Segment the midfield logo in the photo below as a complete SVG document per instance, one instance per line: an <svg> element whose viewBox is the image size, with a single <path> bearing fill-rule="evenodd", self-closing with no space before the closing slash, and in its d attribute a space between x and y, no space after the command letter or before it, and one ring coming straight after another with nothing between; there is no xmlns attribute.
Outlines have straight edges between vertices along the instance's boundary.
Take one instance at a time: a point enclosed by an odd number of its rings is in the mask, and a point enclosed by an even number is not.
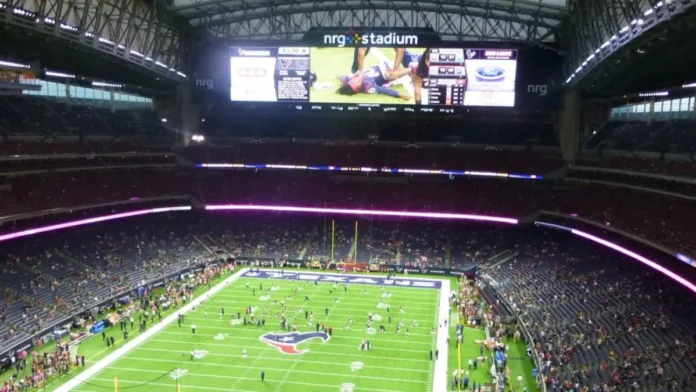
<svg viewBox="0 0 696 392"><path fill-rule="evenodd" d="M260 340L269 346L277 348L281 353L289 355L300 355L309 351L309 349L300 350L296 349L298 345L315 339L321 339L322 343L328 341L330 337L326 333L320 332L308 332L302 333L294 332L292 333L281 333L283 334L268 333L261 336Z"/></svg>

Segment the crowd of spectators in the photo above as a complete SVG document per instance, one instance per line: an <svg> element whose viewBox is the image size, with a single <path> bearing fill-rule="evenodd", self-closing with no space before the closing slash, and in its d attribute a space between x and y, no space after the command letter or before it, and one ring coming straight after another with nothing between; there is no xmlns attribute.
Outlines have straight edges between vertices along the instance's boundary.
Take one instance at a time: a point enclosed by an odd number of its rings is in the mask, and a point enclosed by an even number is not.
<svg viewBox="0 0 696 392"><path fill-rule="evenodd" d="M547 376L549 390L628 391L682 391L694 387L696 340L689 328L696 316L689 301L679 301L685 294L659 276L616 259L615 253L605 253L583 243L570 242L565 235L530 233L520 229L405 220L389 221L362 219L358 221L358 242L354 242L354 220L327 217L253 213L213 214L182 213L127 221L51 237L40 236L9 243L0 281L3 291L1 306L3 339L1 346L6 348L58 319L148 281L209 258L218 249L240 258L307 259L327 256L334 233L335 259L349 259L357 250L358 260L426 267L480 265L492 280L486 287L502 298L530 329L535 339L532 346L544 359L543 373ZM519 254L512 261L491 262L496 254L510 250Z"/></svg>
<svg viewBox="0 0 696 392"><path fill-rule="evenodd" d="M7 132L14 135L95 135L122 136L142 135L157 136L167 136L168 132L153 110L114 110L84 105L76 105L49 99L39 99L23 96L17 97L0 97L0 134Z"/></svg>
<svg viewBox="0 0 696 392"><path fill-rule="evenodd" d="M28 176L17 176L10 179L11 189L3 192L0 198L0 217L32 211L123 201L143 199L153 197L176 196L190 196L193 182L188 173L171 167L153 168L142 168L53 172L49 172Z"/></svg>
<svg viewBox="0 0 696 392"><path fill-rule="evenodd" d="M123 339L116 340L108 331L102 332L102 339L108 348L114 349L118 344L126 341L129 335L144 331L149 323L161 321L163 312L174 309L193 299L195 289L202 287L209 287L212 280L221 276L226 268L216 264L206 266L201 272L189 274L185 280L168 280L161 291L145 291L125 305L115 301L86 313L84 317L75 319L73 326L78 325L86 331L102 316L112 325L120 324ZM2 392L24 391L45 387L47 382L57 376L68 374L75 367L86 367L86 357L70 349L87 336L87 332L68 333L66 329L63 333L54 332L53 336L56 340L55 349L42 351L35 346L29 354L25 348L11 354L9 368L11 375L0 388ZM139 330L135 330L135 319L139 322ZM131 267L137 267L138 263L131 263ZM101 312L101 316L96 313Z"/></svg>
<svg viewBox="0 0 696 392"><path fill-rule="evenodd" d="M81 143L74 141L58 141L51 138L39 142L32 140L18 140L14 139L0 142L0 157L7 158L27 158L38 155L58 158L65 155L88 155L111 154L121 154L124 158L135 154L156 153L171 153L173 148L165 146L149 146L131 142L113 141L103 142L87 140Z"/></svg>
<svg viewBox="0 0 696 392"><path fill-rule="evenodd" d="M395 144L350 143L340 144L280 143L274 142L256 144L244 143L233 144L222 147L190 146L179 152L195 163L225 163L274 164L361 167L415 169L464 170L532 174L544 174L562 167L564 162L552 154L548 156L523 149L512 151L490 148L486 149L442 144L436 147L432 145L419 146L407 143Z"/></svg>
<svg viewBox="0 0 696 392"><path fill-rule="evenodd" d="M614 252L580 244L559 233L548 232L536 241L521 241L518 246L518 257L486 269L486 291L517 315L533 336L529 346L542 358L542 369L549 391L641 391L650 392L687 391L696 389L696 338L692 327L696 319L696 310L689 299L692 295L657 273L650 272L630 260L619 259Z"/></svg>
<svg viewBox="0 0 696 392"><path fill-rule="evenodd" d="M611 121L593 133L583 146L589 150L620 150L634 152L645 152L659 154L675 154L692 155L696 150L696 139L694 132L696 121L692 120L674 120L670 121Z"/></svg>
<svg viewBox="0 0 696 392"><path fill-rule="evenodd" d="M63 236L34 237L4 245L2 255L3 264L0 279L3 294L0 303L0 321L1 351L45 328L49 323L69 316L78 310L86 309L117 294L131 290L144 282L158 278L205 259L207 255L201 244L195 240L185 225L178 224L174 217L165 216L151 221L114 223L97 231L88 230L67 233Z"/></svg>
<svg viewBox="0 0 696 392"><path fill-rule="evenodd" d="M187 198L192 196L206 204L234 203L241 204L271 204L446 212L460 212L522 218L540 210L553 211L594 221L601 225L629 232L682 253L696 255L696 239L693 235L694 210L689 199L682 197L668 197L663 194L600 184L595 181L606 181L599 177L582 176L579 181L538 181L491 178L462 178L448 179L443 176L411 176L343 174L335 175L318 172L259 170L230 171L180 168L167 164L163 166L74 171L61 171L8 178L9 190L0 191L0 216L6 217L25 212L117 202L130 202L157 197L179 197L178 203L188 203ZM664 190L688 194L691 187L684 183L665 183ZM633 187L656 188L655 179L626 183ZM595 182L586 184L584 178Z"/></svg>

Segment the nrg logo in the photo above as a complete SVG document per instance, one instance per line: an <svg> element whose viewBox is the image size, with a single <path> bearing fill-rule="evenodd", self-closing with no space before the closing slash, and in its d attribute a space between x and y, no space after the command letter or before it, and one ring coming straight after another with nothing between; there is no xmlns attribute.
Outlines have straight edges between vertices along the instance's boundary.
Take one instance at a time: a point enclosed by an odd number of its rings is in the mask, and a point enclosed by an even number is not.
<svg viewBox="0 0 696 392"><path fill-rule="evenodd" d="M379 45L390 46L396 45L399 46L417 46L419 41L418 36L416 35L403 35L392 32L383 34L367 33L362 34L358 32L345 34L327 34L323 36L323 43L326 45L333 45L339 47L365 45L381 46Z"/></svg>

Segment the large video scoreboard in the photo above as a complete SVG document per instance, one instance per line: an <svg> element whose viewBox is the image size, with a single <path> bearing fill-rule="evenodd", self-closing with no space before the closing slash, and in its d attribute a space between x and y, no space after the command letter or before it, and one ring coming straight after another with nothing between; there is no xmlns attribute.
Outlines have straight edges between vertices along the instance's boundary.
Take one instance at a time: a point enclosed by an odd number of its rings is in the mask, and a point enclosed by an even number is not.
<svg viewBox="0 0 696 392"><path fill-rule="evenodd" d="M281 46L275 47L237 47L230 48L230 100L241 102L278 102L371 105L419 105L443 107L487 106L498 107L513 107L515 103L515 88L517 61L517 51L513 49L445 48L391 48L387 47L351 48ZM357 69L357 60L363 50L362 70Z"/></svg>
<svg viewBox="0 0 696 392"><path fill-rule="evenodd" d="M321 29L316 31L310 30L302 40L289 42L269 41L246 41L199 48L193 57L197 64L191 72L197 99L211 99L243 104L250 108L261 108L263 103L278 103L291 110L308 110L453 113L472 108L514 108L535 110L558 107L560 90L554 87L558 75L562 75L562 56L550 48L534 48L516 49L503 43L475 44L448 42L444 44L432 30L402 29L350 31Z"/></svg>

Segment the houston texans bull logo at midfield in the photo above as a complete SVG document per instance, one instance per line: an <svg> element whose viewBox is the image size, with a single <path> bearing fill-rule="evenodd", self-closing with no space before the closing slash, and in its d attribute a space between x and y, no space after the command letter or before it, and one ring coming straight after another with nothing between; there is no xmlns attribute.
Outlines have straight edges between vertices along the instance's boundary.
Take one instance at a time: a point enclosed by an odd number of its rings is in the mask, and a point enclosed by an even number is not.
<svg viewBox="0 0 696 392"><path fill-rule="evenodd" d="M269 346L277 348L281 353L289 355L300 355L309 351L308 349L298 350L297 345L316 339L321 339L322 343L327 342L330 338L328 334L321 332L306 332L302 333L296 332L291 333L283 333L279 334L273 333L267 333L261 336L260 340Z"/></svg>

